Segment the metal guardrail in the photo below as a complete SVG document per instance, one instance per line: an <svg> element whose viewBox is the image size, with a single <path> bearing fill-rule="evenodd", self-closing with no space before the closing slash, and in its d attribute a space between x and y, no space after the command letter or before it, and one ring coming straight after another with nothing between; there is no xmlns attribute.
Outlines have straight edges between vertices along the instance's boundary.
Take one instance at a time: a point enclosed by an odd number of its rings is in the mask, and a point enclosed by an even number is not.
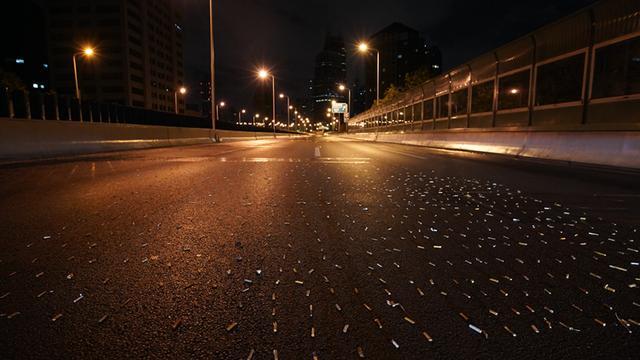
<svg viewBox="0 0 640 360"><path fill-rule="evenodd" d="M5 88L0 88L0 118L36 120L57 120L96 123L113 123L207 129L211 128L211 118L163 112L111 103L101 103L89 101L79 102L75 97L65 96L39 91L11 91ZM215 127L220 130L232 130L271 133L273 129L248 125L238 125L233 123L218 121ZM276 130L281 133L288 131Z"/></svg>
<svg viewBox="0 0 640 360"><path fill-rule="evenodd" d="M405 92L391 104L375 107L352 118L349 132L391 131L396 130L408 131L450 129L579 127L589 125L614 129L621 127L636 127L640 122L640 11L640 3L636 0L605 0L520 38L429 81L419 87Z"/></svg>

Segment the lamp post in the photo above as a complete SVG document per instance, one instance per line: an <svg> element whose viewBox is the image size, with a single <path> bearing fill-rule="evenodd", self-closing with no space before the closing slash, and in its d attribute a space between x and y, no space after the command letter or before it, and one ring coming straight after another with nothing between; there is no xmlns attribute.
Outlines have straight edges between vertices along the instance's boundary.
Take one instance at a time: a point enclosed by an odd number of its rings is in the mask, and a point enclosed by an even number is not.
<svg viewBox="0 0 640 360"><path fill-rule="evenodd" d="M346 87L346 86L341 84L340 86L339 84L339 90L342 91L348 90L348 109L349 115L350 117L351 109L351 89Z"/></svg>
<svg viewBox="0 0 640 360"><path fill-rule="evenodd" d="M259 78L264 80L270 78L271 78L272 84L272 118L273 128L274 138L276 135L276 106L275 83L275 79L274 75L269 73L266 69L262 69L258 71L258 76Z"/></svg>
<svg viewBox="0 0 640 360"><path fill-rule="evenodd" d="M287 95L281 93L279 96L282 99L286 98L287 100L287 128L289 128L290 124L290 112L292 108L292 107L290 104L290 97Z"/></svg>
<svg viewBox="0 0 640 360"><path fill-rule="evenodd" d="M174 91L174 97L175 113L177 114L179 113L178 104L178 93L181 95L185 95L187 91L188 90L184 87L180 87L177 91Z"/></svg>
<svg viewBox="0 0 640 360"><path fill-rule="evenodd" d="M376 53L376 105L379 103L380 99L380 52L376 49L370 47L367 43L363 42L361 42L358 46L358 50L362 53L369 53L369 51L375 51Z"/></svg>
<svg viewBox="0 0 640 360"><path fill-rule="evenodd" d="M222 101L218 104L216 104L215 109L215 117L216 121L219 121L220 119L219 114L220 108L224 108L226 105L227 104L223 101Z"/></svg>
<svg viewBox="0 0 640 360"><path fill-rule="evenodd" d="M242 123L242 114L245 114L247 110L243 109L242 110L238 112L238 117L239 123Z"/></svg>
<svg viewBox="0 0 640 360"><path fill-rule="evenodd" d="M75 84L76 96L80 109L79 114L80 112L80 121L83 121L81 94L79 84L77 66L77 56L80 55L90 58L95 54L94 49L90 47L87 47L80 52L74 53L72 58L73 64L74 78Z"/></svg>
<svg viewBox="0 0 640 360"><path fill-rule="evenodd" d="M214 38L213 15L213 0L209 0L209 17L210 39L210 68L211 80L210 78L211 86L211 101L212 109L214 104L216 104L215 93L215 57ZM216 126L217 110L215 115L212 111L211 117L212 129L214 132L214 136L217 142L217 137L215 134Z"/></svg>

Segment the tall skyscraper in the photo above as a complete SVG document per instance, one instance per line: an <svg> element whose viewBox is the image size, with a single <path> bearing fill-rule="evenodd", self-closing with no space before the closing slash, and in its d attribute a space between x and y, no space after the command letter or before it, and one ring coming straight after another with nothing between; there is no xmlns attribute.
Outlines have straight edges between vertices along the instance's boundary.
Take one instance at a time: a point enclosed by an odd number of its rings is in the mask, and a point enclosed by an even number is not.
<svg viewBox="0 0 640 360"><path fill-rule="evenodd" d="M95 47L96 56L90 59L79 56L78 69L82 99L128 105L162 111L174 111L174 93L183 83L184 76L181 14L172 0L46 0L48 46L52 88L62 94L74 94L74 84L72 56L85 46ZM184 113L184 100L179 95L179 110Z"/></svg>
<svg viewBox="0 0 640 360"><path fill-rule="evenodd" d="M383 98L386 91L392 85L403 87L406 75L424 68L432 76L439 75L442 61L440 50L435 46L431 45L420 35L418 31L400 23L393 23L370 37L369 41L372 47L380 51L380 97ZM367 97L366 103L370 106L374 102L376 94L376 65L375 56L371 56L366 63L365 90Z"/></svg>
<svg viewBox="0 0 640 360"><path fill-rule="evenodd" d="M347 76L346 55L346 50L342 37L329 34L327 34L323 50L316 56L314 76L312 83L312 110L314 122L322 121L327 122L326 113L326 109L331 106L333 100L345 102L346 96L339 92L338 85L346 83Z"/></svg>

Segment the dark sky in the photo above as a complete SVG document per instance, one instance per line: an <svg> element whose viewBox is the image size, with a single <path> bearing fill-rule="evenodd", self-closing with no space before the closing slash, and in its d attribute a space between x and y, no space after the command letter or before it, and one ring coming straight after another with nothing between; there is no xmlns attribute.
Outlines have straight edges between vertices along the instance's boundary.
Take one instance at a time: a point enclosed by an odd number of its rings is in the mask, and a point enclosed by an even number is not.
<svg viewBox="0 0 640 360"><path fill-rule="evenodd" d="M360 58L348 49L352 44L394 22L401 22L418 30L441 49L446 70L552 21L594 2L593 0L495 0L491 1L435 0L378 0L366 1L342 0L214 0L215 6L217 97L240 107L250 103L256 86L255 70L260 64L272 68L278 79L279 91L286 91L296 96L303 96L306 83L313 75L314 57L321 49L327 31L342 34L347 44L350 80L361 76ZM201 78L208 78L208 0L178 0L184 2L187 83L194 87Z"/></svg>

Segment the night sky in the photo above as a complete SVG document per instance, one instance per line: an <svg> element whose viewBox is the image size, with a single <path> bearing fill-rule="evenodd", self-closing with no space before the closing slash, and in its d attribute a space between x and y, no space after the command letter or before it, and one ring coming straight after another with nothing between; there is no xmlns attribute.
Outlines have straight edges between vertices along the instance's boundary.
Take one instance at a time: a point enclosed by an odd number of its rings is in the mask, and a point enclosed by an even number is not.
<svg viewBox="0 0 640 360"><path fill-rule="evenodd" d="M342 35L347 45L350 80L362 77L361 58L351 51L350 45L394 22L401 22L420 31L424 37L439 46L443 54L444 69L448 69L594 2L593 0L578 0L498 1L386 0L361 1L347 0L215 0L215 9L217 97L239 107L251 104L256 85L255 69L262 64L272 68L278 79L278 91L285 91L295 96L303 96L308 79L312 79L315 55L321 50L327 30ZM208 79L208 0L178 0L184 2L187 85L195 87L201 79Z"/></svg>

